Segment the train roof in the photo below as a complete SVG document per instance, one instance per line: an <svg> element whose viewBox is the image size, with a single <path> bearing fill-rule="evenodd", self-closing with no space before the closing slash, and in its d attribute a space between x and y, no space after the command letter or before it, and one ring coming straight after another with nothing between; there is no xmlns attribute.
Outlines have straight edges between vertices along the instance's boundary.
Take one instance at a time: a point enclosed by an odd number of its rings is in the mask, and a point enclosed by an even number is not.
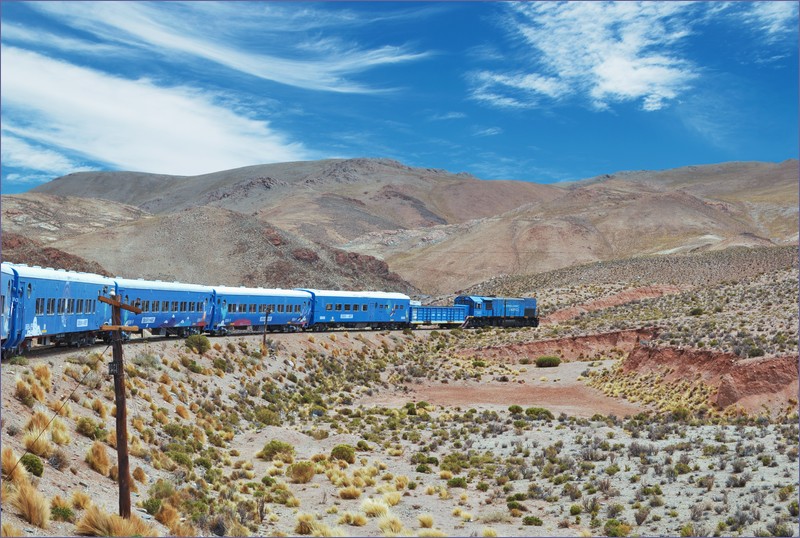
<svg viewBox="0 0 800 538"><path fill-rule="evenodd" d="M114 280L111 278L91 273L68 271L63 269L45 268L38 266L30 266L23 264L12 264L7 262L3 262L3 268L13 269L21 276L49 280L87 283L113 286Z"/></svg>
<svg viewBox="0 0 800 538"><path fill-rule="evenodd" d="M457 296L456 299L462 299L466 298L471 300L477 303L481 303L485 301L498 301L517 300L515 301L524 300L535 300L537 297L509 297L487 296L479 296L464 295L460 296Z"/></svg>
<svg viewBox="0 0 800 538"><path fill-rule="evenodd" d="M363 299L361 298L383 299L410 300L410 297L402 293L390 292L366 291L350 291L328 290L306 289L302 289L302 291L306 291L320 297L331 297L354 298Z"/></svg>
<svg viewBox="0 0 800 538"><path fill-rule="evenodd" d="M224 286L211 286L218 294L244 296L277 296L290 297L311 298L308 292L301 290L262 288L234 287Z"/></svg>
<svg viewBox="0 0 800 538"><path fill-rule="evenodd" d="M145 288L150 290L173 291L183 291L196 292L211 293L213 287L203 285L191 284L176 282L152 281L143 279L114 278L115 282L122 288Z"/></svg>

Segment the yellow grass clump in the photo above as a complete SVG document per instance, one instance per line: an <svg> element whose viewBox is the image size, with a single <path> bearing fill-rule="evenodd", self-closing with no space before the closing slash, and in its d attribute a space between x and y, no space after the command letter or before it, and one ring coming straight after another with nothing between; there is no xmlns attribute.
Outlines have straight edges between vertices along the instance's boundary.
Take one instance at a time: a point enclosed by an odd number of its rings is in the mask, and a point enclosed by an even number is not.
<svg viewBox="0 0 800 538"><path fill-rule="evenodd" d="M190 416L188 411L186 407L182 405L177 405L175 409L176 413L182 418L186 420L189 420Z"/></svg>
<svg viewBox="0 0 800 538"><path fill-rule="evenodd" d="M63 402L56 400L52 400L48 402L48 407L54 412L63 417L72 418L72 407L70 401Z"/></svg>
<svg viewBox="0 0 800 538"><path fill-rule="evenodd" d="M134 514L130 519L125 519L115 514L108 514L93 504L86 511L83 517L77 522L75 530L76 534L82 536L158 536L157 531Z"/></svg>
<svg viewBox="0 0 800 538"><path fill-rule="evenodd" d="M350 500L359 498L362 493L362 490L354 486L348 486L338 490L338 494L341 499Z"/></svg>
<svg viewBox="0 0 800 538"><path fill-rule="evenodd" d="M385 535L390 536L398 535L404 530L402 522L397 517L390 513L388 513L378 519L378 527Z"/></svg>
<svg viewBox="0 0 800 538"><path fill-rule="evenodd" d="M422 528L433 528L433 516L430 514L421 514L417 518Z"/></svg>
<svg viewBox="0 0 800 538"><path fill-rule="evenodd" d="M162 503L160 510L156 513L155 518L158 521L168 527L170 527L179 522L180 516L176 508L168 503Z"/></svg>
<svg viewBox="0 0 800 538"><path fill-rule="evenodd" d="M141 467L138 466L133 470L132 474L133 478L138 481L144 484L147 480L147 477L144 471Z"/></svg>
<svg viewBox="0 0 800 538"><path fill-rule="evenodd" d="M438 529L434 529L420 529L417 534L418 537L441 537L448 536L444 532Z"/></svg>
<svg viewBox="0 0 800 538"><path fill-rule="evenodd" d="M387 505L392 506L396 506L402 500L402 495L398 492L389 492L384 494L383 498Z"/></svg>
<svg viewBox="0 0 800 538"><path fill-rule="evenodd" d="M371 499L365 499L361 505L361 510L369 517L378 517L385 516L388 512L388 506L384 502Z"/></svg>
<svg viewBox="0 0 800 538"><path fill-rule="evenodd" d="M23 464L17 462L21 458L18 458L11 447L6 446L2 450L2 470L3 478L11 481L12 483L17 484L28 481L28 476L27 471Z"/></svg>
<svg viewBox="0 0 800 538"><path fill-rule="evenodd" d="M492 538L497 537L497 531L494 529L488 527L484 527L482 531L482 536L486 538Z"/></svg>
<svg viewBox="0 0 800 538"><path fill-rule="evenodd" d="M187 522L177 522L169 527L169 535L176 537L191 537L200 536L199 532L191 523Z"/></svg>
<svg viewBox="0 0 800 538"><path fill-rule="evenodd" d="M92 402L91 406L94 411L98 414L101 419L106 419L108 415L108 411L104 403L100 399L96 397Z"/></svg>
<svg viewBox="0 0 800 538"><path fill-rule="evenodd" d="M34 376L39 382L44 389L49 392L52 386L52 374L49 365L45 364L37 364L32 367Z"/></svg>
<svg viewBox="0 0 800 538"><path fill-rule="evenodd" d="M41 406L37 406L37 408L34 413L25 426L24 430L31 431L35 429L41 431L45 430L50 422L50 417L41 410Z"/></svg>
<svg viewBox="0 0 800 538"><path fill-rule="evenodd" d="M306 460L302 460L296 462L288 467L286 473L294 483L304 484L310 482L313 478L315 474L315 465L313 462Z"/></svg>
<svg viewBox="0 0 800 538"><path fill-rule="evenodd" d="M111 465L109 457L104 444L98 441L95 441L90 449L87 453L85 462L86 461L91 468L104 476L108 476Z"/></svg>
<svg viewBox="0 0 800 538"><path fill-rule="evenodd" d="M49 503L45 497L32 485L28 481L23 481L16 485L16 489L11 498L11 503L13 507L17 509L25 520L34 525L43 529L47 528L50 520L50 508Z"/></svg>
<svg viewBox="0 0 800 538"><path fill-rule="evenodd" d="M299 535L310 535L313 531L315 527L315 518L313 514L303 513L297 515L297 523L295 527L294 532Z"/></svg>
<svg viewBox="0 0 800 538"><path fill-rule="evenodd" d="M79 490L75 490L72 495L70 500L72 507L78 510L86 509L87 507L91 506L92 502L88 494L84 492Z"/></svg>
<svg viewBox="0 0 800 538"><path fill-rule="evenodd" d="M23 443L29 451L41 457L46 458L53 454L54 449L53 445L47 436L45 430L40 430L34 427L35 428L27 430L23 437Z"/></svg>
<svg viewBox="0 0 800 538"><path fill-rule="evenodd" d="M358 527L366 525L368 519L364 514L358 513L353 513L347 512L342 515L338 521L339 524L345 524Z"/></svg>
<svg viewBox="0 0 800 538"><path fill-rule="evenodd" d="M70 443L71 439L69 432L64 422L57 418L53 420L51 427L51 438L53 442L59 445L66 445Z"/></svg>
<svg viewBox="0 0 800 538"><path fill-rule="evenodd" d="M38 401L45 404L45 393L43 389L38 385L34 384L35 385L30 385L30 391L32 396Z"/></svg>
<svg viewBox="0 0 800 538"><path fill-rule="evenodd" d="M2 525L2 537L14 537L25 536L22 530L10 523L4 522Z"/></svg>

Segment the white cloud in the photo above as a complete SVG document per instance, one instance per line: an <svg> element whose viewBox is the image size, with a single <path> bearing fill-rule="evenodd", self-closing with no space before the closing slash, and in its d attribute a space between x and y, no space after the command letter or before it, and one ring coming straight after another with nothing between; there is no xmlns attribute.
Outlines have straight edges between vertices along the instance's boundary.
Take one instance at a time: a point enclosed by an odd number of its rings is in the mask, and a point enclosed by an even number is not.
<svg viewBox="0 0 800 538"><path fill-rule="evenodd" d="M466 114L461 112L451 111L453 112L449 112L440 114L436 114L431 117L430 120L435 121L441 121L448 120L461 119L466 118Z"/></svg>
<svg viewBox="0 0 800 538"><path fill-rule="evenodd" d="M749 3L749 10L744 18L758 29L765 32L768 36L773 37L790 32L797 32L798 24L798 6L797 2L771 1L761 1Z"/></svg>
<svg viewBox="0 0 800 538"><path fill-rule="evenodd" d="M676 2L565 2L512 3L510 10L512 16L507 28L529 49L530 70L511 73L488 71L472 74L474 98L499 106L516 107L534 106L578 94L588 99L597 109L604 109L615 102L640 101L643 110L658 110L687 89L696 75L696 68L688 61L680 57L677 45L690 33L683 16L688 4Z"/></svg>
<svg viewBox="0 0 800 538"><path fill-rule="evenodd" d="M79 170L81 167L78 163L61 153L41 146L33 145L22 139L15 136L8 130L4 128L0 141L0 158L6 167L29 169L61 175Z"/></svg>
<svg viewBox="0 0 800 538"><path fill-rule="evenodd" d="M491 127L487 128L476 128L473 133L473 136L485 137L486 136L495 136L503 133L503 129L499 127Z"/></svg>
<svg viewBox="0 0 800 538"><path fill-rule="evenodd" d="M268 122L251 119L220 106L214 94L185 87L160 87L147 80L128 80L52 59L42 55L6 45L3 52L0 76L4 130L43 146L61 148L67 153L84 155L88 159L107 163L115 168L174 174L197 174L260 163L309 159L309 153L302 144L290 142L271 128ZM64 162L66 173L71 163Z"/></svg>
<svg viewBox="0 0 800 538"><path fill-rule="evenodd" d="M350 75L360 73L373 67L416 60L426 57L428 53L416 53L399 46L388 46L366 49L336 39L321 37L290 47L289 43L296 44L300 41L286 25L281 16L286 12L282 8L258 3L237 3L235 7L210 3L186 4L126 2L38 2L30 6L57 17L63 22L112 42L143 48L155 54L184 55L219 64L256 77L306 89L353 93L369 93L377 90L346 79ZM311 25L323 25L318 11L301 11L294 16L311 19ZM272 11L276 9L280 11L277 16Z"/></svg>

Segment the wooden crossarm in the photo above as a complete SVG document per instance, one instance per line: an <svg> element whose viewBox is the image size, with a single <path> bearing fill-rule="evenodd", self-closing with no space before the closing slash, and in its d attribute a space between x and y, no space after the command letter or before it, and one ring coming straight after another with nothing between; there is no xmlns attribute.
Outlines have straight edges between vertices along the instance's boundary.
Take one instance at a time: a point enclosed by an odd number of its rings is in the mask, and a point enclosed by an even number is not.
<svg viewBox="0 0 800 538"><path fill-rule="evenodd" d="M132 312L139 315L142 311L141 309L134 306L122 303L114 299L108 298L104 296L98 296L98 300L105 303L109 304L113 306L117 306L125 310Z"/></svg>

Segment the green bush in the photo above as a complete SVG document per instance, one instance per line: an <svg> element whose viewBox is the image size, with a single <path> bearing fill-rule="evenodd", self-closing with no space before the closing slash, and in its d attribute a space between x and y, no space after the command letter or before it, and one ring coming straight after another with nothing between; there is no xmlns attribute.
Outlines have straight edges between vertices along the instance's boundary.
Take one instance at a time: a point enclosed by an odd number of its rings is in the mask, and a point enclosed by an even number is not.
<svg viewBox="0 0 800 538"><path fill-rule="evenodd" d="M539 518L535 516L527 516L523 518L523 523L524 525L533 526L542 526L543 524L542 520Z"/></svg>
<svg viewBox="0 0 800 538"><path fill-rule="evenodd" d="M541 368L550 367L556 367L560 365L561 359L556 356L542 356L536 359L536 366Z"/></svg>
<svg viewBox="0 0 800 538"><path fill-rule="evenodd" d="M447 483L448 487L455 488L467 488L467 482L465 477L460 476L458 477L454 477L448 480Z"/></svg>
<svg viewBox="0 0 800 538"><path fill-rule="evenodd" d="M422 463L417 466L415 470L418 473L430 473L431 469L429 465Z"/></svg>
<svg viewBox="0 0 800 538"><path fill-rule="evenodd" d="M356 448L360 451L368 451L372 450L372 449L366 441L362 439L357 442Z"/></svg>
<svg viewBox="0 0 800 538"><path fill-rule="evenodd" d="M78 419L76 427L77 432L93 440L105 441L108 433L105 429L103 429L101 424L97 424L91 419L87 417L82 417Z"/></svg>
<svg viewBox="0 0 800 538"><path fill-rule="evenodd" d="M161 499L153 497L150 497L143 502L143 507L149 515L155 515L160 510L161 504Z"/></svg>
<svg viewBox="0 0 800 538"><path fill-rule="evenodd" d="M517 405L513 405L508 408L509 412L513 414L520 414L523 412L523 408L521 406Z"/></svg>
<svg viewBox="0 0 800 538"><path fill-rule="evenodd" d="M255 412L255 417L257 421L265 425L272 426L276 426L280 425L281 420L279 414L272 410L268 408L264 407L259 407Z"/></svg>
<svg viewBox="0 0 800 538"><path fill-rule="evenodd" d="M186 347L194 350L201 355L207 352L211 347L210 341L207 336L203 335L192 335L187 338L186 339L185 343Z"/></svg>
<svg viewBox="0 0 800 538"><path fill-rule="evenodd" d="M295 453L295 448L290 444L276 440L272 440L265 444L264 448L255 456L269 461L279 454L286 454L293 457Z"/></svg>
<svg viewBox="0 0 800 538"><path fill-rule="evenodd" d="M539 407L530 407L525 410L525 414L535 420L541 420L550 421L554 419L554 415L548 409Z"/></svg>
<svg viewBox="0 0 800 538"><path fill-rule="evenodd" d="M615 519L610 519L605 522L604 528L604 535L611 537L623 537L628 536L631 530L631 526L625 523Z"/></svg>
<svg viewBox="0 0 800 538"><path fill-rule="evenodd" d="M331 456L330 456L332 460L341 460L345 461L350 464L355 463L356 459L355 453L355 449L353 446L346 444L341 444L334 447L331 451Z"/></svg>
<svg viewBox="0 0 800 538"><path fill-rule="evenodd" d="M43 472L43 464L40 458L32 453L27 453L20 458L20 462L25 468L29 472L37 477L41 477Z"/></svg>
<svg viewBox="0 0 800 538"><path fill-rule="evenodd" d="M171 496L175 493L174 487L172 483L159 478L150 488L148 494L152 497L158 499L162 499L167 498Z"/></svg>
<svg viewBox="0 0 800 538"><path fill-rule="evenodd" d="M51 515L53 519L57 521L74 522L75 518L75 513L70 507L66 506L56 506L51 508Z"/></svg>

